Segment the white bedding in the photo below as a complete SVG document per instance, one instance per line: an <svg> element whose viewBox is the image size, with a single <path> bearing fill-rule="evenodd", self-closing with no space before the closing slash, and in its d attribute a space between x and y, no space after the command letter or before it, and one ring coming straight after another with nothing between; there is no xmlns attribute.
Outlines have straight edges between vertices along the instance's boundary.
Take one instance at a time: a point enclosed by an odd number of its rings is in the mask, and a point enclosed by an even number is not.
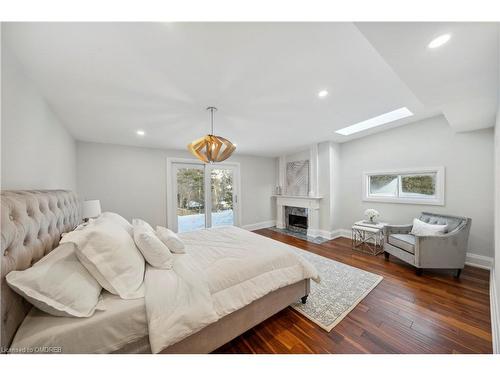
<svg viewBox="0 0 500 375"><path fill-rule="evenodd" d="M23 323L11 346L36 346L53 345L63 346L63 352L102 352L104 347L118 349L126 343L148 334L153 354L177 342L234 311L241 308L275 290L308 278L318 281L318 273L313 266L290 250L290 246L235 227L224 227L179 234L186 247L186 254L175 254L173 270L147 268L145 280L146 298L127 301L118 299L109 306L106 300L106 312L97 312L93 317L73 319L69 318L51 317L36 310L37 320L28 317ZM137 304L135 312L130 314L124 313L127 309L125 305L118 306L119 314L115 308L122 303ZM109 321L110 329L102 332L101 327L106 325L105 321ZM40 321L47 329L41 328ZM30 336L36 338L31 343ZM91 339L92 332L97 336Z"/></svg>
<svg viewBox="0 0 500 375"><path fill-rule="evenodd" d="M275 290L308 278L319 281L317 270L311 264L290 251L291 246L237 227L229 226L178 234L186 246L186 252L194 257L196 263L205 273L209 289L214 299L214 306L219 317L226 315Z"/></svg>
<svg viewBox="0 0 500 375"><path fill-rule="evenodd" d="M30 311L18 330L11 346L21 351L25 348L34 348L53 347L63 353L109 353L148 335L147 323L144 298L129 300L125 300L108 292L102 292L104 311L96 311L93 316L86 318L56 317L43 312L35 308Z"/></svg>

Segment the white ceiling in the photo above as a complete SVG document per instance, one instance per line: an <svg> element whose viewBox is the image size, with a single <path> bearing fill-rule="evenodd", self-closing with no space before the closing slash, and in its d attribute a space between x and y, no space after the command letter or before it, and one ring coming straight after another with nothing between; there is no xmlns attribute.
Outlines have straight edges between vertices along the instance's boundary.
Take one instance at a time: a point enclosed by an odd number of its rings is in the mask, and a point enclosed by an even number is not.
<svg viewBox="0 0 500 375"><path fill-rule="evenodd" d="M209 131L207 106L214 105L219 108L215 118L215 132L238 144L239 153L274 156L299 150L312 143L328 140L345 141L442 113L457 130L470 130L492 126L497 106L498 76L498 30L496 24L428 23L135 23L4 23L2 38L20 61L52 107L76 139L89 141L164 148L184 149L188 143ZM416 116L347 138L337 135L333 131L404 106L408 107ZM427 43L442 32L452 32L450 43L435 50L427 50ZM316 97L320 89L327 89L330 95L323 99ZM134 133L139 128L147 134L141 138Z"/></svg>
<svg viewBox="0 0 500 375"><path fill-rule="evenodd" d="M356 24L359 29L424 105L439 108L456 131L469 131L493 126L498 105L499 40L498 39L498 23L364 23ZM420 48L434 38L446 32L452 35L448 43L437 49Z"/></svg>

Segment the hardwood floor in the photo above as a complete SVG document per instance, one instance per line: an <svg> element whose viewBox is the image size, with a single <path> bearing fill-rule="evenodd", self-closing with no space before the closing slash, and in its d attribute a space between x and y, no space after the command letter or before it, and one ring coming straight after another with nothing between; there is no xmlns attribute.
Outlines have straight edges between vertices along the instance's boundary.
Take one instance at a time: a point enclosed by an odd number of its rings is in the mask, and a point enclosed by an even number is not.
<svg viewBox="0 0 500 375"><path fill-rule="evenodd" d="M297 312L290 308L285 309L217 350L216 353L492 353L489 294L489 271L467 266L458 280L454 278L451 271L436 271L426 270L422 276L416 276L413 268L392 257L387 262L382 255L374 257L351 249L349 239L340 238L318 245L264 228L257 233L382 276L383 280L374 290L329 333L320 328Z"/></svg>

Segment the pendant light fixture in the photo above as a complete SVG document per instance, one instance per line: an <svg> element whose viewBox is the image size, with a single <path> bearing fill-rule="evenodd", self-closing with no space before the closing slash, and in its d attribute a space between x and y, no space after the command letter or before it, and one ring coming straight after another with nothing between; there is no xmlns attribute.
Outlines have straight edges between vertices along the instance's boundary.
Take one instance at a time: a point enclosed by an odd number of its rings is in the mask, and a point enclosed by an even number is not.
<svg viewBox="0 0 500 375"><path fill-rule="evenodd" d="M211 133L201 138L194 141L187 146L188 150L201 161L207 163L221 162L229 158L234 151L236 146L226 139L220 136L214 135L214 113L218 109L214 107L208 107L207 110L210 111L211 125Z"/></svg>

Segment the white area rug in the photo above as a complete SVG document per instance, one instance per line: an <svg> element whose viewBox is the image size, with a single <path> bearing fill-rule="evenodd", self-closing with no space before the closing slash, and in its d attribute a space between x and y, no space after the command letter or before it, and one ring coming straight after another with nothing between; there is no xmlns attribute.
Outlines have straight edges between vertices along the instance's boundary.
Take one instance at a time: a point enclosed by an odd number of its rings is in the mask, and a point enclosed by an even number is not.
<svg viewBox="0 0 500 375"><path fill-rule="evenodd" d="M376 287L383 277L318 255L314 254L310 252L294 248L295 251L315 266L320 274L321 280L320 285L311 280L311 290L306 305L299 302L290 306L328 332L332 330L340 321Z"/></svg>

